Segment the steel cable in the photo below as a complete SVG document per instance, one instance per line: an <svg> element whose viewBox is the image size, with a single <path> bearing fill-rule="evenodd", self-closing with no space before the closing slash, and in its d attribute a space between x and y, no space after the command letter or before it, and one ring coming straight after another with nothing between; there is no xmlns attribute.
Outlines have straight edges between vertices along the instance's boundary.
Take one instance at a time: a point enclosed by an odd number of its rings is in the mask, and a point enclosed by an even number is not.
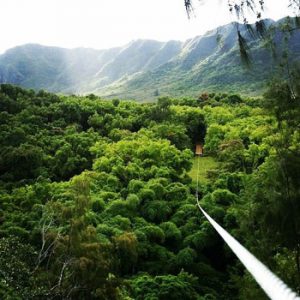
<svg viewBox="0 0 300 300"><path fill-rule="evenodd" d="M198 157L197 182L196 193L196 197L197 205L200 210L210 223L215 229L235 254L242 263L268 296L271 300L300 300L296 293L291 290L284 282L273 273L261 262L243 246L214 220L211 218L201 206L199 202L199 181L200 161L201 157Z"/></svg>

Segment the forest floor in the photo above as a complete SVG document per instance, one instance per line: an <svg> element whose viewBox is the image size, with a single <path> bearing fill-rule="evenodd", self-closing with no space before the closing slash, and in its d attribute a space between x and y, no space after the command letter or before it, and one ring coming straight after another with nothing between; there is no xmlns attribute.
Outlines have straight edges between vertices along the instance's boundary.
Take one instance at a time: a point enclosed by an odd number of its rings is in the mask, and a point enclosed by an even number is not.
<svg viewBox="0 0 300 300"><path fill-rule="evenodd" d="M199 180L202 181L207 181L207 171L209 171L217 168L218 166L218 164L213 157L207 156L199 157L201 156L196 156L193 160L193 164L192 168L189 173L189 176L193 179L191 180L196 181L197 179L198 160L200 160L199 171Z"/></svg>

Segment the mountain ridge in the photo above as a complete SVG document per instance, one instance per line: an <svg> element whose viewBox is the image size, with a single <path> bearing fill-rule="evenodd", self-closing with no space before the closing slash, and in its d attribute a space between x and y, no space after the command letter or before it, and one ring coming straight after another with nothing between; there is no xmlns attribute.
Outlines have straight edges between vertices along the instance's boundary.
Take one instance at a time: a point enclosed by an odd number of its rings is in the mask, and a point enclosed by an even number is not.
<svg viewBox="0 0 300 300"><path fill-rule="evenodd" d="M0 56L0 83L9 83L35 89L43 89L53 92L69 94L85 94L94 93L109 98L115 97L141 99L152 99L159 95L184 96L195 96L204 90L208 91L221 90L229 92L237 92L249 94L260 94L272 71L272 64L271 53L263 45L264 41L258 38L250 41L253 66L252 71L244 68L241 63L238 45L236 29L237 23L233 22L217 28L183 42L173 40L165 42L139 39L132 41L124 46L100 50L89 48L75 48L71 49L35 44L27 44L9 49ZM290 39L290 48L296 61L300 56L300 35L298 31ZM275 21L268 19L264 21L269 26L279 26L284 20ZM241 33L247 38L250 34L244 25L239 25ZM279 31L277 40L283 39Z"/></svg>

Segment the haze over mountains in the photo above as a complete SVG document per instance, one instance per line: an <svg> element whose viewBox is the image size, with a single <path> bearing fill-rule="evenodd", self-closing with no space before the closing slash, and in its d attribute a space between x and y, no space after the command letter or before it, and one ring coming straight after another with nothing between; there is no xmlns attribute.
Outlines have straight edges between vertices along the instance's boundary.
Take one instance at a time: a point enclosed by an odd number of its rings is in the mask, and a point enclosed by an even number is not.
<svg viewBox="0 0 300 300"><path fill-rule="evenodd" d="M150 40L136 40L123 47L101 50L97 50L84 48L68 49L30 44L13 48L0 55L0 83L10 83L33 89L44 89L52 92L81 94L92 93L107 97L134 98L144 100L153 98L159 95L171 95L175 96L188 95L196 95L204 91L219 91L238 92L244 94L260 94L272 73L272 55L270 50L264 47L265 41L257 38L250 42L253 66L249 71L242 66L237 40L236 23L231 23L185 42L176 41L162 42ZM289 41L289 48L293 54L293 59L298 60L300 56L300 35L297 30ZM282 51L282 32L277 32L275 39L277 50ZM282 23L282 21L275 22L267 19L266 24L276 26ZM240 30L245 37L250 36L243 25Z"/></svg>

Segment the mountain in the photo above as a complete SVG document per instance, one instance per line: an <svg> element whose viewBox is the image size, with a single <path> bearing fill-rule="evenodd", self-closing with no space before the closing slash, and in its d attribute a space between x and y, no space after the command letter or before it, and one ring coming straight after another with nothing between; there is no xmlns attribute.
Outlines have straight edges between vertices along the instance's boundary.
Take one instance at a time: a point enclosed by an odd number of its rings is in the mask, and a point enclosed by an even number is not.
<svg viewBox="0 0 300 300"><path fill-rule="evenodd" d="M157 95L186 96L196 96L203 92L236 92L251 95L258 95L263 92L268 81L273 75L278 68L283 53L287 47L284 41L285 36L279 28L284 21L282 20L275 22L271 20L265 20L266 26L271 27L274 32L273 42L275 47L274 51L270 50L271 45L268 45L268 39L262 39L258 37L251 39L249 30L244 26L239 25L241 34L249 41L251 68L247 68L242 64L236 28L237 24L234 23L223 26L187 41L183 44L181 53L165 64L158 67L153 70L134 75L128 80L116 83L97 91L107 97L116 97L120 96L128 98L145 99L150 99ZM289 38L288 47L293 62L300 60L300 34L299 30L294 32Z"/></svg>
<svg viewBox="0 0 300 300"><path fill-rule="evenodd" d="M219 91L238 92L244 94L260 94L273 72L274 66L273 53L265 45L267 39L262 39L257 36L250 39L251 32L243 25L238 25L241 33L249 43L251 50L252 67L248 69L242 65L237 36L237 23L231 23L184 42L175 41L161 42L150 40L136 40L123 47L114 48L105 50L97 50L84 48L68 49L30 44L13 48L0 55L0 83L10 83L34 89L45 89L53 92L82 94L93 93L107 97L134 98L143 100L147 99L151 100L158 95L170 95L174 96L189 95L194 96L204 91ZM284 50L284 35L278 28L283 24L284 20L277 21L265 20L266 26L275 28L273 41L276 45L278 58ZM300 34L298 30L290 37L288 46L294 61L299 60L300 54Z"/></svg>
<svg viewBox="0 0 300 300"><path fill-rule="evenodd" d="M181 49L181 42L171 41L165 43L148 40L137 40L123 47L104 50L98 50L82 48L71 49L67 49L55 47L49 47L33 44L22 45L9 50L0 56L0 83L10 83L34 89L45 89L53 92L72 93L88 93L91 89L106 86L120 79L138 72L151 70L167 62L179 53Z"/></svg>

